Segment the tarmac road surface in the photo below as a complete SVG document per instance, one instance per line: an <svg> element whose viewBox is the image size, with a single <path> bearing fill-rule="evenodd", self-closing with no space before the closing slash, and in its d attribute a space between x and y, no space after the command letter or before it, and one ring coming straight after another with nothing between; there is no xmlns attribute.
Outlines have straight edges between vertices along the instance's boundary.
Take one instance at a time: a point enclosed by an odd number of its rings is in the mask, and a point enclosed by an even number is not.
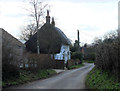
<svg viewBox="0 0 120 91"><path fill-rule="evenodd" d="M67 70L63 72L62 73L52 77L45 79L32 82L28 83L18 86L11 87L10 89L85 89L85 78L89 71L92 70L93 66L94 68L94 64L92 63L83 63L86 65L80 68L71 70Z"/></svg>

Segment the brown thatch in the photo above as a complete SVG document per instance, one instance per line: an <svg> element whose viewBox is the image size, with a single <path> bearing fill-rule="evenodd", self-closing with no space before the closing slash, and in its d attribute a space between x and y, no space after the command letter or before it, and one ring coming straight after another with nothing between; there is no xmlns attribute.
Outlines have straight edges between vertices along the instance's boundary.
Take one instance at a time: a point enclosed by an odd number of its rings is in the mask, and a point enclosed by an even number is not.
<svg viewBox="0 0 120 91"><path fill-rule="evenodd" d="M59 53L60 51L61 45L63 44L70 45L71 43L64 33L58 28L54 26L55 25L49 23L45 23L41 28L38 33L39 33L39 40L40 52L43 53ZM37 33L33 35L30 39L31 40L29 40L25 43L26 45L27 50L35 53L37 52Z"/></svg>

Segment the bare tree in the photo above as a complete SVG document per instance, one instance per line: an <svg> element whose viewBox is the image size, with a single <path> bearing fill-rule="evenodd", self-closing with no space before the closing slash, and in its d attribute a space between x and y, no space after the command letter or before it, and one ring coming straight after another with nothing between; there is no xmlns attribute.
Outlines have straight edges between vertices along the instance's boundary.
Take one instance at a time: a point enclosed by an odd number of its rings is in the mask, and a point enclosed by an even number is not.
<svg viewBox="0 0 120 91"><path fill-rule="evenodd" d="M30 39L30 37L31 37L37 32L35 28L35 24L29 24L31 25L27 25L22 31L21 34L20 39L26 41Z"/></svg>
<svg viewBox="0 0 120 91"><path fill-rule="evenodd" d="M33 34L37 32L37 53L40 54L39 39L39 35L38 30L41 26L43 23L42 18L44 18L44 12L45 14L44 10L47 8L48 4L44 4L43 1L44 0L30 0L29 4L30 2L30 7L33 9L27 9L25 10L29 11L30 18L31 16L33 19L34 24L28 25L26 29L22 32L22 37L20 38L25 40L25 41L29 39L32 35L35 35Z"/></svg>

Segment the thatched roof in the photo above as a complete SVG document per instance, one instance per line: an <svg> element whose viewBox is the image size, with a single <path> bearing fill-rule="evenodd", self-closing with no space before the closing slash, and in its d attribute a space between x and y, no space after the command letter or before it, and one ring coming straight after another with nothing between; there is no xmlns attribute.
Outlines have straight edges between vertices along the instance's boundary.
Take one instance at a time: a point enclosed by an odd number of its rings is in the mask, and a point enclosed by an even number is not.
<svg viewBox="0 0 120 91"><path fill-rule="evenodd" d="M37 36L39 33L39 38L38 38L39 40L39 44L41 54L42 53L59 53L60 51L61 45L63 44L68 45L72 44L71 43L64 33L58 28L56 27L55 26L54 18L52 18L52 24L50 24L50 20L49 11L47 11L46 22L43 26L39 29L38 34L36 33L25 43L27 50L35 53L37 52L37 38L38 36Z"/></svg>
<svg viewBox="0 0 120 91"><path fill-rule="evenodd" d="M45 23L41 28L40 30L39 28L39 38L40 52L43 53L59 53L60 51L61 45L63 44L68 45L72 44L71 43L64 33L58 28L51 24L47 23ZM31 40L29 40L25 43L26 45L26 47L28 50L36 53L37 51L37 33L33 35L30 39Z"/></svg>

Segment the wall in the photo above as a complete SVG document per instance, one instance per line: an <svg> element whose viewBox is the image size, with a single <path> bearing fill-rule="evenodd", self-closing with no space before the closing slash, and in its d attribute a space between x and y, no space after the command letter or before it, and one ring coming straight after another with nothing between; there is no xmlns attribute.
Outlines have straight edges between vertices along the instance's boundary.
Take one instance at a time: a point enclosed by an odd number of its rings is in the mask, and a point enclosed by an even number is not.
<svg viewBox="0 0 120 91"><path fill-rule="evenodd" d="M2 33L2 41L3 47L7 47L7 48L11 49L11 53L15 54L14 55L14 58L18 59L14 62L18 67L20 65L23 58L24 46L24 44L22 43L17 39L10 34L8 32L3 29L1 29ZM11 54L10 53L10 55L11 55Z"/></svg>
<svg viewBox="0 0 120 91"><path fill-rule="evenodd" d="M68 59L69 61L71 57L70 58L71 54L70 56L70 49L68 45L63 45L62 44L60 53L56 54L55 57L56 60L65 60L65 62L66 64Z"/></svg>
<svg viewBox="0 0 120 91"><path fill-rule="evenodd" d="M78 59L70 59L72 60L68 60L67 64L67 68L68 67L76 65L81 64L81 61Z"/></svg>
<svg viewBox="0 0 120 91"><path fill-rule="evenodd" d="M65 63L64 65L64 60L54 60L55 63L54 66L55 69L64 69Z"/></svg>

